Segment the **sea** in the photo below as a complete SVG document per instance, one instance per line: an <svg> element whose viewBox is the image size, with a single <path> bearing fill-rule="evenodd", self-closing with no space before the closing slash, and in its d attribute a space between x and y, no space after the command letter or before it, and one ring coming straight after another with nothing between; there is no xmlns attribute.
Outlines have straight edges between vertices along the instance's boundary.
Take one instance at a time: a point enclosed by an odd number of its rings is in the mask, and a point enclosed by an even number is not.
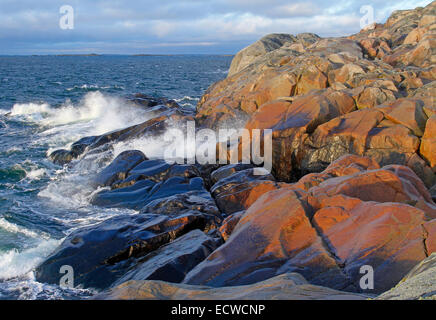
<svg viewBox="0 0 436 320"><path fill-rule="evenodd" d="M66 236L76 229L98 223L113 216L136 213L125 209L107 209L90 205L89 200L96 191L89 187L89 178L107 164L84 159L71 166L57 166L47 159L47 155L54 150L67 147L82 137L101 134L147 121L147 117L144 111L127 103L126 97L136 93L142 93L157 97L164 97L176 100L182 107L195 109L200 97L211 84L226 77L232 57L221 55L140 55L135 56L113 55L65 56L0 56L0 299L80 299L92 297L95 292L88 289L64 289L54 285L36 282L33 269L53 252ZM114 146L114 156L127 149L159 150L159 141L143 141L137 140Z"/></svg>

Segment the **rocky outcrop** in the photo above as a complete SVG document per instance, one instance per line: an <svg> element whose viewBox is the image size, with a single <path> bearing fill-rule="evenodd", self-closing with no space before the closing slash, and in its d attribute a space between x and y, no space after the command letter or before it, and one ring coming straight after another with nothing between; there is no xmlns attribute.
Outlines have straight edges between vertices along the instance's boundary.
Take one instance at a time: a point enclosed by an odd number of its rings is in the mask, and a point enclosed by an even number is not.
<svg viewBox="0 0 436 320"><path fill-rule="evenodd" d="M371 265L377 280L374 291L380 293L392 287L416 264L436 249L427 245L436 241L436 207L423 183L408 167L391 165L381 168L372 159L347 156L332 163L324 172L303 177L301 181L264 194L246 210L224 244L215 251L187 275L183 283L216 287L252 284L285 272L299 272L311 283L349 291L361 291L359 283L361 266Z"/></svg>
<svg viewBox="0 0 436 320"><path fill-rule="evenodd" d="M365 300L367 297L363 295L347 293L324 287L316 286L309 284L301 275L293 273L288 273L251 285L215 288L204 286L197 286L181 284L176 284L160 281L128 281L96 297L98 299L121 300L231 300Z"/></svg>
<svg viewBox="0 0 436 320"><path fill-rule="evenodd" d="M87 153L100 152L111 148L111 144L129 140L146 136L156 136L164 133L170 122L176 123L181 122L185 122L193 119L193 114L192 110L183 109L175 101L164 98L156 98L141 94L137 94L131 97L127 97L126 102L131 104L136 107L144 109L145 113L144 118L149 119L142 123L110 132L99 136L95 136L85 137L72 144L70 150L61 149L53 151L48 158L58 165L63 165L71 162L71 161L81 157Z"/></svg>
<svg viewBox="0 0 436 320"><path fill-rule="evenodd" d="M235 58L231 71L226 79L211 86L198 104L196 119L200 125L213 128L243 126L248 129L273 129L273 174L278 180L295 181L304 174L323 170L333 161L346 154L368 155L382 165L395 164L406 165L413 169L430 189L436 182L432 144L432 122L429 118L434 116L436 46L435 33L436 23L434 19L436 3L432 2L427 7L395 12L384 25L376 24L350 37L322 39L313 35L300 41L298 36L270 35L240 52ZM263 43L275 43L275 45L263 45Z"/></svg>
<svg viewBox="0 0 436 320"><path fill-rule="evenodd" d="M220 240L206 239L198 234L192 234L181 237L191 231L199 229L206 232L217 227L212 220L210 221L203 216L192 213L188 213L171 217L153 214L143 214L128 216L120 216L109 219L97 225L80 229L67 237L56 251L35 269L36 279L41 282L58 284L62 275L59 271L62 265L70 265L74 270L74 277L75 285L87 288L106 289L122 276L135 278L134 273L147 273L147 277L163 280L172 280L179 279L189 268L189 264L178 266L177 260L155 259L156 264L141 264L141 260L152 259L149 255L159 249L164 255L171 254L173 259L182 259L188 256L194 261L201 260L218 244ZM177 249L181 241L185 244L184 252ZM189 242L194 246L199 245L198 240L203 247L189 249ZM178 243L169 243L181 236ZM132 273L127 273L132 269L137 270ZM178 269L178 279L174 269ZM145 265L151 267L145 271Z"/></svg>
<svg viewBox="0 0 436 320"><path fill-rule="evenodd" d="M228 74L230 76L242 70L246 67L254 63L257 59L261 59L265 54L285 46L290 46L297 50L305 43L313 43L320 38L314 34L300 34L295 37L288 34L270 34L257 41L253 44L242 50L235 56L230 67Z"/></svg>

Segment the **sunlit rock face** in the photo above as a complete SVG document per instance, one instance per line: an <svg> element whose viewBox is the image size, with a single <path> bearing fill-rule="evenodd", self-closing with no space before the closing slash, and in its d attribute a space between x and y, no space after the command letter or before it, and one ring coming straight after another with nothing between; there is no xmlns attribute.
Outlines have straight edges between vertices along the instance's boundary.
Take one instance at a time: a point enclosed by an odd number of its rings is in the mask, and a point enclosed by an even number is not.
<svg viewBox="0 0 436 320"><path fill-rule="evenodd" d="M196 118L201 125L214 128L245 125L247 129L268 128L273 129L273 173L278 180L292 181L306 173L323 170L330 163L346 153L369 156L383 165L392 164L406 165L413 169L430 189L436 182L432 144L432 121L428 121L435 113L436 59L435 16L436 6L434 2L423 8L394 12L384 25L377 24L349 37L323 39L311 34L296 35L270 34L236 54L228 78L211 86L199 103Z"/></svg>

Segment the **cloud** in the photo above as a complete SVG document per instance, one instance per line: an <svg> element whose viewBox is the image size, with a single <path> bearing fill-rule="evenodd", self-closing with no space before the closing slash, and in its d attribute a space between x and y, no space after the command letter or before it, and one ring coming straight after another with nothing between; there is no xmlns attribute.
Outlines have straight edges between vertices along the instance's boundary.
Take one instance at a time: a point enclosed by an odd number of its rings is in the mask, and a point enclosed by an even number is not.
<svg viewBox="0 0 436 320"><path fill-rule="evenodd" d="M77 0L22 0L18 2L13 0L0 0L0 54L23 54L63 52L76 52L82 48L84 52L91 48L94 52L107 53L208 53L234 53L267 33L276 32L292 33L313 32L323 36L337 36L351 34L360 31L361 5L372 5L377 22L383 22L393 10L406 9L427 5L431 0L338 0L332 4L322 0L295 1L285 0L179 0L142 1L100 0L93 1ZM74 30L59 29L59 8L64 4L72 5L75 13Z"/></svg>

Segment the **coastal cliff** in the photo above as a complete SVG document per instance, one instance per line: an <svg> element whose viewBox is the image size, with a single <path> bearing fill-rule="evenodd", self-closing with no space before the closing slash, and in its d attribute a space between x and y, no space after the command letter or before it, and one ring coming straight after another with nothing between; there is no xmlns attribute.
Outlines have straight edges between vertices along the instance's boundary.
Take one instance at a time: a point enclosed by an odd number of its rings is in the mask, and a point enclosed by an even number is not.
<svg viewBox="0 0 436 320"><path fill-rule="evenodd" d="M111 154L113 144L146 137L162 137L166 131L175 126L187 130L186 123L193 120L199 128L217 129L240 126L248 130L272 129L272 172L256 176L254 164L170 164L162 159L149 159L146 153L130 149L116 156L92 181L96 190L90 201L96 206L134 209L138 214L110 218L100 223L74 231L36 270L37 281L58 284L60 266L69 265L74 268L76 286L102 291L96 298L111 299L363 299L385 293L379 298L434 298L434 277L436 244L436 66L436 1L423 8L394 12L385 24L375 24L352 36L339 38L324 38L308 33L296 35L274 34L264 37L235 56L227 78L211 86L199 102L196 112L182 108L175 101L138 94L128 99L148 113L148 120L140 124L98 136L85 137L73 144L70 150L57 150L49 156L58 165L72 166L85 157L102 159ZM374 287L361 288L362 266L370 266L375 276ZM414 294L405 295L401 285L414 287ZM405 282L392 290L404 278Z"/></svg>

